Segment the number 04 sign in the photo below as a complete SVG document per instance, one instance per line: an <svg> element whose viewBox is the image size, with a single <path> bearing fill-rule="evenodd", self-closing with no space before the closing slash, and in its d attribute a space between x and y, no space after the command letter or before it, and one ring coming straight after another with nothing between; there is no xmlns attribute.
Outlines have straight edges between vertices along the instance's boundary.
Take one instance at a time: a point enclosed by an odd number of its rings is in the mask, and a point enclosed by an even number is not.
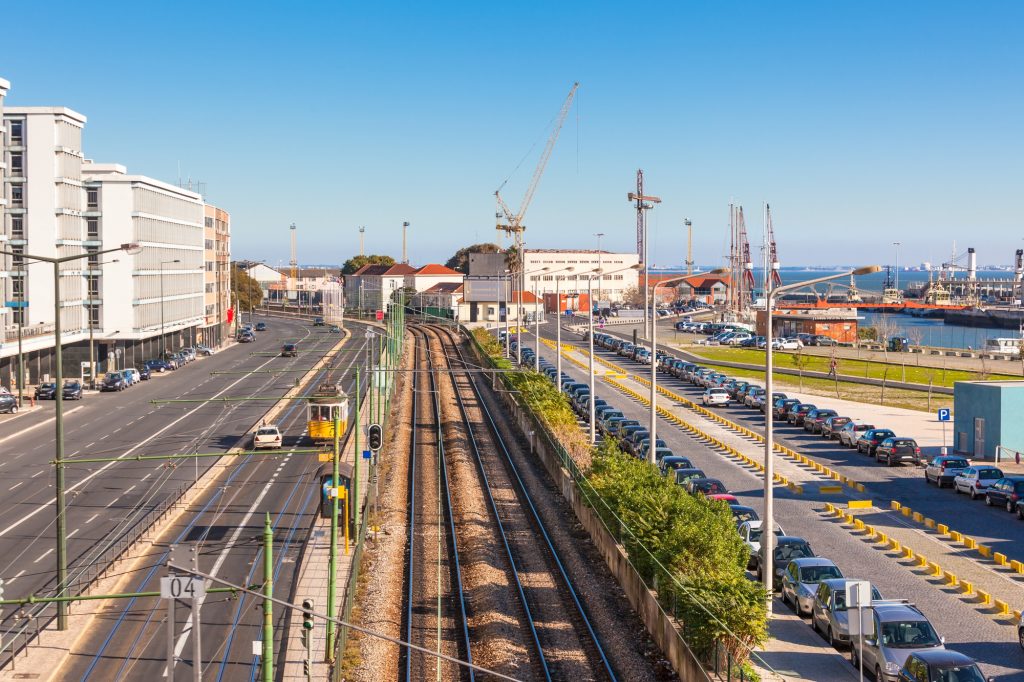
<svg viewBox="0 0 1024 682"><path fill-rule="evenodd" d="M166 599L180 599L187 600L201 598L205 598L205 582L203 579L189 576L170 576L161 578L160 587L161 598Z"/></svg>

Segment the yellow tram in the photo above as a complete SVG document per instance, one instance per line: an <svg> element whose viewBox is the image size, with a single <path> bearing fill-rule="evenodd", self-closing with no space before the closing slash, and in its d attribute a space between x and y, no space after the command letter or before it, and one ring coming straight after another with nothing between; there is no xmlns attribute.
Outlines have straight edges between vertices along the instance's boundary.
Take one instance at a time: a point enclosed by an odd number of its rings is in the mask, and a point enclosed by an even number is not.
<svg viewBox="0 0 1024 682"><path fill-rule="evenodd" d="M335 436L334 427L334 420L338 418L339 428L338 437L344 436L347 426L349 411L348 399L340 383L322 383L308 399L307 410L307 421L309 437L315 442L332 442Z"/></svg>

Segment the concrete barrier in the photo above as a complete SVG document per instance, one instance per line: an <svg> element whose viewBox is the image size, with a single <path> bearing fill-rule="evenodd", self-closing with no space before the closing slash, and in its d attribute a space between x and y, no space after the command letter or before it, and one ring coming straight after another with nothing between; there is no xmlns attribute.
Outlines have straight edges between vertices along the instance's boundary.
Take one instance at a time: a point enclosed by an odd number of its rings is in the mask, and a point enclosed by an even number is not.
<svg viewBox="0 0 1024 682"><path fill-rule="evenodd" d="M974 586L972 582L964 580L960 580L960 589L963 594L969 596L974 593Z"/></svg>
<svg viewBox="0 0 1024 682"><path fill-rule="evenodd" d="M1010 614L1011 610L1009 604L1005 601L996 599L994 601L994 605L996 609L996 614L1001 616Z"/></svg>
<svg viewBox="0 0 1024 682"><path fill-rule="evenodd" d="M901 509L901 505L902 504L897 501L894 500L890 502L890 508L893 510L898 511Z"/></svg>
<svg viewBox="0 0 1024 682"><path fill-rule="evenodd" d="M869 509L873 507L873 503L870 499L868 500L850 500L847 504L847 509Z"/></svg>
<svg viewBox="0 0 1024 682"><path fill-rule="evenodd" d="M959 581L958 577L953 573L949 571L943 571L943 578L946 583L950 585L954 586L958 585Z"/></svg>
<svg viewBox="0 0 1024 682"><path fill-rule="evenodd" d="M936 523L933 519L927 518L924 519L924 524L927 528L934 529L936 528Z"/></svg>
<svg viewBox="0 0 1024 682"><path fill-rule="evenodd" d="M1024 563L1017 560L1011 560L1010 563L1011 568L1015 573L1020 574L1024 574Z"/></svg>
<svg viewBox="0 0 1024 682"><path fill-rule="evenodd" d="M943 572L941 568L937 563L933 562L928 562L928 566L929 574L933 576L941 576Z"/></svg>
<svg viewBox="0 0 1024 682"><path fill-rule="evenodd" d="M937 524L936 530L940 535L944 535L948 534L949 530L947 525L943 524Z"/></svg>
<svg viewBox="0 0 1024 682"><path fill-rule="evenodd" d="M980 555L987 558L991 558L992 551L990 547L983 545L977 545L975 549L977 550Z"/></svg>
<svg viewBox="0 0 1024 682"><path fill-rule="evenodd" d="M990 593L980 590L977 591L977 596L980 604L988 606L992 604L992 598Z"/></svg>
<svg viewBox="0 0 1024 682"><path fill-rule="evenodd" d="M923 515L919 512L914 512L912 516L914 521L920 523L922 523L924 519Z"/></svg>

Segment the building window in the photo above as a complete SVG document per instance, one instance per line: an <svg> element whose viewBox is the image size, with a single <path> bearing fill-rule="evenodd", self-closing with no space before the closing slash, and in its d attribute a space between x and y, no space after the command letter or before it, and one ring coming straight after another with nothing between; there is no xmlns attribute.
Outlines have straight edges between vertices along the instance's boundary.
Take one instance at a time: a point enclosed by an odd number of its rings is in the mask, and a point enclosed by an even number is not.
<svg viewBox="0 0 1024 682"><path fill-rule="evenodd" d="M99 305L89 305L88 308L89 325L92 327L96 327L100 325Z"/></svg>
<svg viewBox="0 0 1024 682"><path fill-rule="evenodd" d="M20 120L13 120L10 127L11 139L10 144L13 146L22 146L23 142L23 137L24 123Z"/></svg>
<svg viewBox="0 0 1024 682"><path fill-rule="evenodd" d="M214 241L210 239L206 239L205 242L205 249L208 250L214 250Z"/></svg>
<svg viewBox="0 0 1024 682"><path fill-rule="evenodd" d="M24 259L23 255L24 251L24 246L20 245L12 245L10 248L14 255L12 257L12 266L14 269L21 270L24 266Z"/></svg>
<svg viewBox="0 0 1024 682"><path fill-rule="evenodd" d="M212 261L206 261L205 263L205 267L206 271L210 271L210 272L214 271L214 262Z"/></svg>
<svg viewBox="0 0 1024 682"><path fill-rule="evenodd" d="M210 217L206 217L204 223L205 227L209 228L213 227L214 220Z"/></svg>
<svg viewBox="0 0 1024 682"><path fill-rule="evenodd" d="M87 277L88 293L89 298L99 298L99 276L95 275L91 275Z"/></svg>
<svg viewBox="0 0 1024 682"><path fill-rule="evenodd" d="M16 239L24 239L24 224L22 216L12 216L11 221L11 238Z"/></svg>
<svg viewBox="0 0 1024 682"><path fill-rule="evenodd" d="M11 201L13 207L23 207L24 188L19 184L11 184Z"/></svg>
<svg viewBox="0 0 1024 682"><path fill-rule="evenodd" d="M20 326L24 326L25 322L25 308L13 308L13 322Z"/></svg>
<svg viewBox="0 0 1024 682"><path fill-rule="evenodd" d="M12 277L12 294L14 298L19 300L23 299L25 294L24 283L24 276Z"/></svg>
<svg viewBox="0 0 1024 682"><path fill-rule="evenodd" d="M23 174L23 155L20 153L12 153L10 157L11 163L11 176L21 177Z"/></svg>
<svg viewBox="0 0 1024 682"><path fill-rule="evenodd" d="M624 279L624 275L618 274L619 275L614 275L614 279L617 280L622 280Z"/></svg>
<svg viewBox="0 0 1024 682"><path fill-rule="evenodd" d="M97 269L99 266L99 255L97 247L87 247L88 259L88 269Z"/></svg>
<svg viewBox="0 0 1024 682"><path fill-rule="evenodd" d="M98 196L99 192L97 188L87 188L87 208L93 210L98 208Z"/></svg>
<svg viewBox="0 0 1024 682"><path fill-rule="evenodd" d="M87 218L87 238L91 240L95 240L99 238L99 219L95 217Z"/></svg>

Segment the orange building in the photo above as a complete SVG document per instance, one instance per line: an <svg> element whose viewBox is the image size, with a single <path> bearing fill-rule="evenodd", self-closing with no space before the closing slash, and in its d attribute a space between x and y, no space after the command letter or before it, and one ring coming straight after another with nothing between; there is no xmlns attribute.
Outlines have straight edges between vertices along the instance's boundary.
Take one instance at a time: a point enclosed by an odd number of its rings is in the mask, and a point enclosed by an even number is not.
<svg viewBox="0 0 1024 682"><path fill-rule="evenodd" d="M773 311L773 337L791 337L801 333L827 336L841 343L856 343L858 334L858 325L857 314L854 309L838 308L820 310L816 309L787 310L783 309ZM766 314L764 310L758 310L756 321L757 335L765 335L766 327Z"/></svg>

